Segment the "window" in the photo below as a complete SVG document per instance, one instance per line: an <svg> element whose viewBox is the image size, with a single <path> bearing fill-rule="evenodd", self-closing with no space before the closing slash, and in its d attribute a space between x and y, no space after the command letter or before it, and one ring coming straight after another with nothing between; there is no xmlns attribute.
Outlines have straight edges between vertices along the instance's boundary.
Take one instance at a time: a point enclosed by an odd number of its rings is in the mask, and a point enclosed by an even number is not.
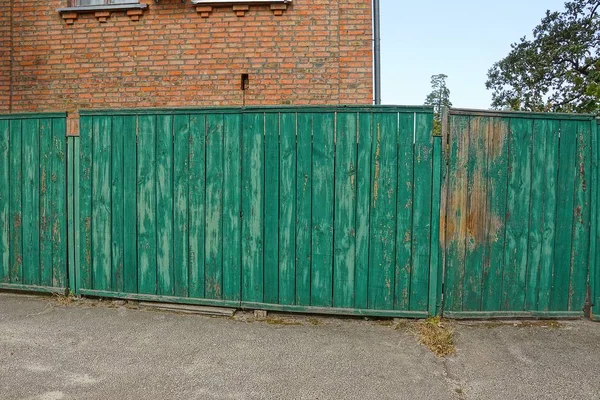
<svg viewBox="0 0 600 400"><path fill-rule="evenodd" d="M69 7L73 7L96 6L115 5L130 4L137 4L140 2L137 0L69 0Z"/></svg>

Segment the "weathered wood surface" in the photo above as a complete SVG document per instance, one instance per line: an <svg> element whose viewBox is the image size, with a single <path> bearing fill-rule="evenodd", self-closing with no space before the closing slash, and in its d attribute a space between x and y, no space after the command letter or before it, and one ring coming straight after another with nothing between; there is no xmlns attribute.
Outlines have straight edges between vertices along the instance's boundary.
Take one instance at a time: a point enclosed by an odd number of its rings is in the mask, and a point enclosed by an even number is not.
<svg viewBox="0 0 600 400"><path fill-rule="evenodd" d="M486 316L490 313L561 312L582 312L586 298L591 249L590 233L592 194L590 183L594 178L592 167L592 127L596 123L589 117L569 118L549 115L545 118L523 115L450 112L450 147L446 201L445 310L452 315Z"/></svg>
<svg viewBox="0 0 600 400"><path fill-rule="evenodd" d="M36 290L54 292L64 292L67 286L66 197L66 152L65 119L64 115L32 114L21 117L17 116L8 116L0 119L0 285L4 288L19 290Z"/></svg>
<svg viewBox="0 0 600 400"><path fill-rule="evenodd" d="M306 112L254 110L240 113L160 113L83 115L81 123L78 222L79 255L77 289L81 293L125 293L143 297L188 299L198 302L215 302L323 309L348 310L349 315L364 310L392 315L437 313L438 285L430 285L430 279L439 279L439 243L431 237L440 231L431 204L440 202L441 166L441 147L434 153L431 112L382 111ZM105 156L111 148L113 157Z"/></svg>

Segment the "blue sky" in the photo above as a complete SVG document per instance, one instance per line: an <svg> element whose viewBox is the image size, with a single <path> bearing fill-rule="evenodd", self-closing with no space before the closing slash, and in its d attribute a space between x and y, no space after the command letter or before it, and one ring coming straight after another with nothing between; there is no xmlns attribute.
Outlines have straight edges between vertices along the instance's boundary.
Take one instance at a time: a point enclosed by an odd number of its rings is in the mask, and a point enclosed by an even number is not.
<svg viewBox="0 0 600 400"><path fill-rule="evenodd" d="M510 52L510 45L524 35L531 37L532 30L540 21L547 9L562 10L565 0L484 0L422 1L380 0L382 31L382 104L414 105L422 104L430 89L430 78L432 74L444 73L449 76L448 81L453 107L488 109L491 102L491 93L484 88L488 69Z"/></svg>

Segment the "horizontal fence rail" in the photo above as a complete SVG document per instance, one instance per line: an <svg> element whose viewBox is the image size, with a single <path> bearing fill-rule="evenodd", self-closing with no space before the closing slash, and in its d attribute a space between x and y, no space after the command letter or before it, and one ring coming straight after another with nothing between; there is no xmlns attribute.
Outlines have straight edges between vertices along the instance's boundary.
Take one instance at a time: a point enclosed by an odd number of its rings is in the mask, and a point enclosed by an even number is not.
<svg viewBox="0 0 600 400"><path fill-rule="evenodd" d="M65 114L21 114L0 116L0 289L55 292L65 292L67 285L66 169Z"/></svg>
<svg viewBox="0 0 600 400"><path fill-rule="evenodd" d="M75 212L77 221L76 292L84 294L288 310L356 314L424 316L438 311L440 265L438 235L439 226L431 211L439 207L441 139L432 137L432 110L383 108L331 110L263 109L221 113L217 111L197 113L96 113L81 116L81 139L74 142L74 174L79 194Z"/></svg>
<svg viewBox="0 0 600 400"><path fill-rule="evenodd" d="M444 315L456 317L539 315L582 315L586 302L589 268L591 218L598 215L591 212L592 148L592 130L596 124L591 117L552 115L450 111L450 139L447 182Z"/></svg>

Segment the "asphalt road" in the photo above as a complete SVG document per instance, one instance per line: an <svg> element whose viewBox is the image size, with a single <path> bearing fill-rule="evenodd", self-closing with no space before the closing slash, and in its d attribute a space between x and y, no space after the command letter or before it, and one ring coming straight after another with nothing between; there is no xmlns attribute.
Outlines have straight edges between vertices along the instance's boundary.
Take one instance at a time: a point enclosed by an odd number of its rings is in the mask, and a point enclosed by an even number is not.
<svg viewBox="0 0 600 400"><path fill-rule="evenodd" d="M600 324L584 321L561 322L558 327L543 324L501 323L451 323L456 335L457 354L444 359L436 357L419 343L409 323L400 323L400 329L386 321L309 317L288 317L270 314L268 320L260 321L245 313L229 318L188 315L135 309L130 305L87 301L61 305L52 299L0 293L0 399L362 399L600 399Z"/></svg>

